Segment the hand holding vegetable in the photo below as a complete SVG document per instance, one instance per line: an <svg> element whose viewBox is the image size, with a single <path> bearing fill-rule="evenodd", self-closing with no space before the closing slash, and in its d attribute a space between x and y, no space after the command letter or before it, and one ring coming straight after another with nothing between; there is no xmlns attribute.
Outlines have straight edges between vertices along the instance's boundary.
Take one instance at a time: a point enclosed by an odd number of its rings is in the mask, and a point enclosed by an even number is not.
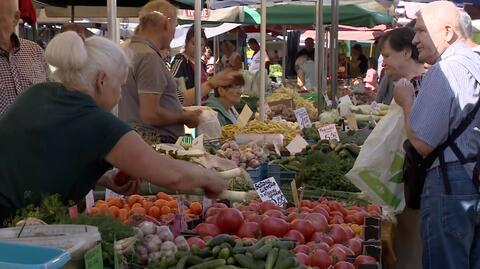
<svg viewBox="0 0 480 269"><path fill-rule="evenodd" d="M115 168L109 171L108 171L97 181L97 185L105 187L117 193L124 195L130 195L134 194L138 192L140 186L141 180L132 178L122 172L119 169Z"/></svg>

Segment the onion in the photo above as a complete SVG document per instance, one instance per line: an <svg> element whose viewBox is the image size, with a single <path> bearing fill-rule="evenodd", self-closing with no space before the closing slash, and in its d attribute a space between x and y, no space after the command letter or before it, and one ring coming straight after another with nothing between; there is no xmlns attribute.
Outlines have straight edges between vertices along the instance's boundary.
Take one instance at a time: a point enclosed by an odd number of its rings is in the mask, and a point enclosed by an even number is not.
<svg viewBox="0 0 480 269"><path fill-rule="evenodd" d="M140 225L138 226L143 233L144 236L152 234L155 234L156 232L157 227L156 226L154 223L147 221L143 221L145 222L140 223Z"/></svg>
<svg viewBox="0 0 480 269"><path fill-rule="evenodd" d="M159 238L163 241L173 241L174 239L174 237L169 227L167 226L159 226L157 229L157 234Z"/></svg>
<svg viewBox="0 0 480 269"><path fill-rule="evenodd" d="M135 238L140 241L143 241L144 235L143 231L137 227L133 227L134 235L135 233Z"/></svg>
<svg viewBox="0 0 480 269"><path fill-rule="evenodd" d="M152 234L150 234L144 237L144 243L149 252L155 252L159 250L162 244L162 242L158 235Z"/></svg>
<svg viewBox="0 0 480 269"><path fill-rule="evenodd" d="M260 162L256 159L253 159L248 162L248 166L252 168L258 168L256 167L260 166Z"/></svg>
<svg viewBox="0 0 480 269"><path fill-rule="evenodd" d="M141 256L145 255L146 257L148 254L148 249L144 246L146 245L141 244L138 244L135 248L137 254Z"/></svg>
<svg viewBox="0 0 480 269"><path fill-rule="evenodd" d="M162 244L160 252L161 252L162 256L170 257L175 255L176 254L178 250L176 244L170 241L167 241Z"/></svg>
<svg viewBox="0 0 480 269"><path fill-rule="evenodd" d="M150 253L148 256L148 262L150 263L158 260L162 257L162 253L158 251L156 252Z"/></svg>
<svg viewBox="0 0 480 269"><path fill-rule="evenodd" d="M175 245L177 246L178 250L185 251L189 251L190 249L190 248L187 241L184 237L185 236L178 236L175 240Z"/></svg>

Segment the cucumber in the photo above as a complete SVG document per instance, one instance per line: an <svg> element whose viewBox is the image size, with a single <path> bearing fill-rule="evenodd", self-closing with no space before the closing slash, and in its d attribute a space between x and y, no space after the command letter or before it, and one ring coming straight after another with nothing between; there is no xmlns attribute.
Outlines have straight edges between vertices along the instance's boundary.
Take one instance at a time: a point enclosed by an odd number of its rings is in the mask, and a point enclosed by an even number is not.
<svg viewBox="0 0 480 269"><path fill-rule="evenodd" d="M277 260L279 251L278 248L272 248L268 254L266 260L265 269L273 269L276 261Z"/></svg>
<svg viewBox="0 0 480 269"><path fill-rule="evenodd" d="M220 245L221 249L223 248L227 248L231 251L233 249L232 246L228 243L223 243Z"/></svg>
<svg viewBox="0 0 480 269"><path fill-rule="evenodd" d="M236 242L234 246L234 248L244 247L242 246L244 246L243 241L239 240L236 240Z"/></svg>
<svg viewBox="0 0 480 269"><path fill-rule="evenodd" d="M181 257L176 266L176 269L185 269L188 257L189 256L184 255L186 256Z"/></svg>
<svg viewBox="0 0 480 269"><path fill-rule="evenodd" d="M236 262L234 257L229 257L227 260L227 264L230 265L234 265Z"/></svg>
<svg viewBox="0 0 480 269"><path fill-rule="evenodd" d="M256 267L254 263L253 259L245 255L241 254L235 254L234 257L237 262L241 267L249 269L256 269Z"/></svg>
<svg viewBox="0 0 480 269"><path fill-rule="evenodd" d="M180 259L185 256L191 255L189 254L191 253L184 251L179 251L175 254L175 258Z"/></svg>
<svg viewBox="0 0 480 269"><path fill-rule="evenodd" d="M223 259L217 259L209 261L208 261L189 267L189 269L214 269L218 267L222 266L226 264L226 261Z"/></svg>
<svg viewBox="0 0 480 269"><path fill-rule="evenodd" d="M202 258L206 258L212 256L212 249L211 251L210 247L205 247L205 248L201 250L198 253L194 254Z"/></svg>
<svg viewBox="0 0 480 269"><path fill-rule="evenodd" d="M166 260L167 267L175 266L177 264L177 260L174 256L172 257L168 257Z"/></svg>
<svg viewBox="0 0 480 269"><path fill-rule="evenodd" d="M290 250L294 248L296 244L295 241L291 240L280 240L273 243L274 248L275 247L278 247L280 249L285 249Z"/></svg>
<svg viewBox="0 0 480 269"><path fill-rule="evenodd" d="M243 254L249 250L251 248L249 247L243 247L235 248L235 246L232 250L232 253L235 254Z"/></svg>
<svg viewBox="0 0 480 269"><path fill-rule="evenodd" d="M191 255L193 256L188 256L187 261L187 263L191 265L195 265L199 264L203 262L203 259L197 256L195 256Z"/></svg>
<svg viewBox="0 0 480 269"><path fill-rule="evenodd" d="M217 256L221 249L221 247L217 245L218 246L213 247L212 251L212 255L215 256Z"/></svg>
<svg viewBox="0 0 480 269"><path fill-rule="evenodd" d="M254 260L254 265L256 269L264 269L265 267L265 261L263 260L256 260L255 262Z"/></svg>
<svg viewBox="0 0 480 269"><path fill-rule="evenodd" d="M266 239L264 238L263 238L258 241L257 242L257 243L250 247L249 248L247 251L252 253L256 250L260 248L266 243Z"/></svg>
<svg viewBox="0 0 480 269"><path fill-rule="evenodd" d="M226 265L222 266L216 268L218 269L240 269L240 268L233 265Z"/></svg>
<svg viewBox="0 0 480 269"><path fill-rule="evenodd" d="M160 263L158 269L167 269L168 265L167 267L167 257L162 257L160 261Z"/></svg>
<svg viewBox="0 0 480 269"><path fill-rule="evenodd" d="M275 269L290 269L295 267L297 262L295 258L293 257L289 257L287 258L278 264L275 265Z"/></svg>
<svg viewBox="0 0 480 269"><path fill-rule="evenodd" d="M273 268L277 268L277 265L279 265L287 258L291 256L291 254L289 250L283 249L279 249L279 251L277 259L275 263L275 267Z"/></svg>
<svg viewBox="0 0 480 269"><path fill-rule="evenodd" d="M231 253L230 249L226 247L225 247L223 248L222 248L218 255L219 260L220 259L224 259L227 260L229 257Z"/></svg>
<svg viewBox="0 0 480 269"><path fill-rule="evenodd" d="M267 244L258 249L254 252L253 253L253 258L256 259L265 259L265 258L268 254L272 248L272 246Z"/></svg>
<svg viewBox="0 0 480 269"><path fill-rule="evenodd" d="M223 243L228 243L233 246L234 244L235 246L235 241L231 236L223 234L222 234L213 238L207 245L207 246L211 246L211 247L220 245Z"/></svg>

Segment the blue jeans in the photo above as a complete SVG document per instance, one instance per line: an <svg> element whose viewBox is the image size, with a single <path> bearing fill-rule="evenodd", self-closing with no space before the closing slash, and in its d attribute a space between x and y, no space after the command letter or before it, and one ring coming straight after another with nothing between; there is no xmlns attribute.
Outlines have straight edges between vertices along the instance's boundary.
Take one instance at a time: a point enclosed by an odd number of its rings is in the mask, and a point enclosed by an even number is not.
<svg viewBox="0 0 480 269"><path fill-rule="evenodd" d="M427 175L423 191L421 202L421 234L423 250L422 261L424 269L480 269L480 196L473 183L463 167L458 161L447 165L451 193L447 195L445 192L445 188L440 168L435 168L430 170Z"/></svg>

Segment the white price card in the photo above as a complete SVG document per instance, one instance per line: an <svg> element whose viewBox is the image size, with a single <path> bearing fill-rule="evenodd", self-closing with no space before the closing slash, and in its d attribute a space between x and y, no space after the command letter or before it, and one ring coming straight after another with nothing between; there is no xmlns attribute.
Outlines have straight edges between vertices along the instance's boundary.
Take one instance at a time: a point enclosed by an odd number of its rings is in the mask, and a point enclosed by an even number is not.
<svg viewBox="0 0 480 269"><path fill-rule="evenodd" d="M93 207L95 202L94 199L93 190L89 190L91 191L86 195L85 199L86 203L86 210L87 212Z"/></svg>
<svg viewBox="0 0 480 269"><path fill-rule="evenodd" d="M253 114L253 112L248 105L245 105L242 110L238 118L237 117L237 121L236 125L242 128L245 127L252 116Z"/></svg>
<svg viewBox="0 0 480 269"><path fill-rule="evenodd" d="M301 129L313 127L309 117L307 110L303 107L295 110L294 109L294 113L298 123Z"/></svg>
<svg viewBox="0 0 480 269"><path fill-rule="evenodd" d="M320 135L321 140L335 140L340 141L340 140L335 124L330 124L319 128L318 130Z"/></svg>
<svg viewBox="0 0 480 269"><path fill-rule="evenodd" d="M254 183L254 187L260 197L262 201L271 201L278 205L278 206L282 207L288 202L279 187L277 183L273 177L272 177L265 179L256 183Z"/></svg>
<svg viewBox="0 0 480 269"><path fill-rule="evenodd" d="M300 152L306 147L308 146L308 145L307 141L302 137L303 136L297 135L286 147L289 152L293 155Z"/></svg>
<svg viewBox="0 0 480 269"><path fill-rule="evenodd" d="M201 135L195 138L192 143L192 149L195 149L204 150L204 136L202 133Z"/></svg>
<svg viewBox="0 0 480 269"><path fill-rule="evenodd" d="M120 197L118 198L123 198L123 195L116 193L113 191L107 188L106 187L105 194L105 201L109 199L109 198Z"/></svg>

